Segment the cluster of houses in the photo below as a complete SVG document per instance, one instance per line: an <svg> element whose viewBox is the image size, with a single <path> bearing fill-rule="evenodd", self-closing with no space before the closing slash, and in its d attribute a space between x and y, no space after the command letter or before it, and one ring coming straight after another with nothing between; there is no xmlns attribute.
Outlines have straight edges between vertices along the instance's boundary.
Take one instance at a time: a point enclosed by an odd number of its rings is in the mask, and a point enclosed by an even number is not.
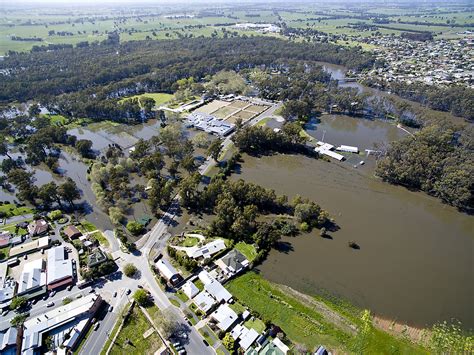
<svg viewBox="0 0 474 355"><path fill-rule="evenodd" d="M415 41L405 38L384 35L371 37L365 41L378 47L373 50L377 58L384 60L387 65L382 68L377 68L365 74L369 77L383 78L387 81L422 82L430 85L432 84L449 86L455 84L465 85L474 89L474 63L472 59L474 55L474 36L470 36L463 39L451 40Z"/></svg>
<svg viewBox="0 0 474 355"><path fill-rule="evenodd" d="M280 33L281 29L280 27L274 24L266 23L238 23L233 26L235 29L240 30L246 30L255 31L263 33Z"/></svg>
<svg viewBox="0 0 474 355"><path fill-rule="evenodd" d="M193 275L186 280L182 278L178 271L163 257L156 262L156 267L160 274L172 285L180 289L189 299L194 306L196 311L201 314L211 328L225 333L229 333L244 351L248 354L273 354L277 355L286 354L289 348L276 337L272 341L268 340L268 334L262 334L251 328L244 325L251 317L250 311L246 310L240 315L231 306L234 302L232 294L221 283L243 271L249 266L249 262L242 253L235 249L233 249L213 262L212 266L207 266L196 275ZM223 239L218 239L201 246L183 248L189 257L205 261L226 248Z"/></svg>

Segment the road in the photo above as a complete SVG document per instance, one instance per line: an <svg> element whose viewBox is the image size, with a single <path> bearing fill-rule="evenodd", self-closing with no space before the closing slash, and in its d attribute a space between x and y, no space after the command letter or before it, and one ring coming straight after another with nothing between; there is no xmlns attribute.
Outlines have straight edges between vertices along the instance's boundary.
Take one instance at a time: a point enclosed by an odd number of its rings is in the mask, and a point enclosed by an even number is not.
<svg viewBox="0 0 474 355"><path fill-rule="evenodd" d="M121 310L129 300L125 293L126 288L132 290L132 294L137 289L139 284L150 291L154 301L161 310L173 313L186 331L187 338L182 342L188 354L215 354L215 350L211 347L205 345L202 337L196 329L187 325L182 312L171 304L167 296L158 284L149 264L148 259L151 249L161 251L165 247L169 236L168 227L176 219L179 208L179 197L176 196L170 207L162 217L142 239L143 243L142 247L135 254L125 253L120 250L118 243L111 243L110 248L113 256L121 270L126 263L133 263L139 271L139 277L133 279L125 277L119 272L109 275L108 279L100 281L93 286L103 299L113 306L113 312L107 312L100 322L99 331L93 331L85 342L79 354L99 354L114 326ZM89 293L91 287L80 290L75 287L70 291L62 290L48 300L40 300L29 313L33 316L43 313L47 310L47 303L52 302L56 305L61 304L62 298L67 297L76 298L79 294L83 296ZM249 125L256 125L263 119L272 115L282 105L279 104L271 107L250 121ZM209 157L198 170L203 174L216 163ZM15 315L11 312L0 321L0 329L8 328L10 319ZM223 142L223 150L228 149L232 143L230 134ZM116 290L118 296L114 299L113 294ZM106 239L115 239L109 234Z"/></svg>

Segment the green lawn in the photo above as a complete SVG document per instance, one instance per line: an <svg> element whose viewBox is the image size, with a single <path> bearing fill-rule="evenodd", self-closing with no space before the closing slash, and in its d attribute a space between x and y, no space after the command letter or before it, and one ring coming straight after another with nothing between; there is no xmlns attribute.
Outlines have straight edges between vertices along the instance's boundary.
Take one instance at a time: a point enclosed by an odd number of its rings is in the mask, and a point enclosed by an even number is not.
<svg viewBox="0 0 474 355"><path fill-rule="evenodd" d="M8 204L4 204L0 205L0 213L4 213L7 218L9 217L27 214L33 213L33 209L28 207L16 207L14 204L10 203Z"/></svg>
<svg viewBox="0 0 474 355"><path fill-rule="evenodd" d="M234 311L239 315L241 315L246 309L243 305L238 302L234 302L233 304L229 304L230 308Z"/></svg>
<svg viewBox="0 0 474 355"><path fill-rule="evenodd" d="M214 335L217 340L217 337L207 325L202 328L198 329L201 334L209 344L211 346L213 346L215 343L214 338L210 336L210 334L214 334Z"/></svg>
<svg viewBox="0 0 474 355"><path fill-rule="evenodd" d="M179 301L175 300L177 299L170 299L170 303L176 307L178 307L179 309L180 305Z"/></svg>
<svg viewBox="0 0 474 355"><path fill-rule="evenodd" d="M238 250L240 252L251 262L256 258L257 254L257 252L254 246L250 244L248 244L244 242L239 242L235 244L234 248Z"/></svg>
<svg viewBox="0 0 474 355"><path fill-rule="evenodd" d="M97 231L89 235L95 239L102 245L106 247L110 246L108 241L101 231Z"/></svg>
<svg viewBox="0 0 474 355"><path fill-rule="evenodd" d="M143 334L151 328L153 327L142 312L139 307L134 307L133 311L123 328L121 330L111 350L110 354L151 354L158 350L162 346L162 342L156 332L155 332L146 339L143 338Z"/></svg>
<svg viewBox="0 0 474 355"><path fill-rule="evenodd" d="M243 324L248 328L252 328L258 332L259 334L263 332L264 331L266 327L264 323L264 322L257 318L255 318L252 320L250 319Z"/></svg>
<svg viewBox="0 0 474 355"><path fill-rule="evenodd" d="M122 99L118 102L122 102L133 98L138 98L145 97L153 99L155 102L155 106L158 107L168 102L173 98L173 94L161 93L143 93L145 94L136 95Z"/></svg>
<svg viewBox="0 0 474 355"><path fill-rule="evenodd" d="M24 235L24 234L28 234L28 232L27 230L23 228L19 228L17 232L16 231L16 223L10 223L12 224L8 224L1 227L0 230L7 231L13 234ZM30 222L30 220L25 221L28 222Z"/></svg>
<svg viewBox="0 0 474 355"><path fill-rule="evenodd" d="M204 289L204 285L202 281L200 279L196 279L198 280L193 281L195 285L199 290L200 291L202 291Z"/></svg>
<svg viewBox="0 0 474 355"><path fill-rule="evenodd" d="M88 221L84 220L83 220L80 222L85 232L92 232L98 229L95 225Z"/></svg>
<svg viewBox="0 0 474 355"><path fill-rule="evenodd" d="M259 275L253 272L249 272L227 283L226 288L242 303L260 314L261 320L267 320L281 327L293 343L303 344L310 350L321 344L325 344L328 348L344 352L359 352L379 354L386 353L417 354L426 352L425 350L405 340L398 339L388 334L372 328L371 332L366 336L350 334L341 329L310 306L305 305L298 300L281 291L278 286L264 279ZM362 321L358 318L358 327L362 326Z"/></svg>
<svg viewBox="0 0 474 355"><path fill-rule="evenodd" d="M187 302L189 299L186 294L185 294L181 290L177 292L176 295L182 302Z"/></svg>
<svg viewBox="0 0 474 355"><path fill-rule="evenodd" d="M187 247L192 247L198 244L199 240L198 238L194 237L186 236L186 238L180 244L180 246Z"/></svg>

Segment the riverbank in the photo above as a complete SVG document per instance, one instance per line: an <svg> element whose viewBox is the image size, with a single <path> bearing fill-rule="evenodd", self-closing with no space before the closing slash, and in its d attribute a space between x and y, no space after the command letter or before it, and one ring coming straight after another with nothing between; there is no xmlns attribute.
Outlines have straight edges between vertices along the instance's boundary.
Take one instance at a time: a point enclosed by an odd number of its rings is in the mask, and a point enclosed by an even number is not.
<svg viewBox="0 0 474 355"><path fill-rule="evenodd" d="M295 237L282 237L282 244L286 247L279 250L272 250L260 268L263 277L275 283L287 285L301 292L312 295L324 292L349 301L360 308L366 308L386 319L393 319L416 328L428 328L440 321L456 318L468 329L474 325L470 295L474 292L471 280L473 218L423 193L410 191L400 186L393 186L372 177L370 161L355 170L351 165L312 159L303 156L279 155L258 158L244 155L239 171L232 175L232 179L242 179L275 190L277 194L285 194L291 199L297 195L316 201L336 220L340 229L321 239L318 230ZM355 241L361 246L359 251L347 247L349 241Z"/></svg>
<svg viewBox="0 0 474 355"><path fill-rule="evenodd" d="M302 294L289 287L273 283L254 272L249 272L229 282L226 286L229 290L239 301L258 313L264 321L269 321L279 326L293 343L309 351L314 351L317 346L324 345L335 353L399 353L422 354L428 353L426 349L404 338L388 334L372 326L370 322L368 331L362 331L367 328L367 322L362 319L363 311L343 302L335 303L328 299L316 298Z"/></svg>

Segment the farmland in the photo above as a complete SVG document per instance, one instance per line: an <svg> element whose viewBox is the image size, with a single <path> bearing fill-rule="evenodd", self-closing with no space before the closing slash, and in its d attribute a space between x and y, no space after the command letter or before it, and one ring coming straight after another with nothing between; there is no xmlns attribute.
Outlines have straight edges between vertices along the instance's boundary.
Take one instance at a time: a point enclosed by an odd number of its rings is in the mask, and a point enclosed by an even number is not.
<svg viewBox="0 0 474 355"><path fill-rule="evenodd" d="M365 49L372 49L358 39L371 37L376 32L382 35L399 35L404 31L430 31L440 38L460 38L463 31L472 30L474 21L467 5L451 6L447 5L434 9L428 5L420 5L416 10L373 4L361 4L357 6L337 4L323 4L316 9L308 4L290 4L276 11L271 11L262 4L256 4L251 9L229 3L220 6L197 4L186 6L151 6L135 9L134 13L126 16L113 6L107 7L67 9L67 18L62 8L51 8L41 12L34 8L26 7L18 8L12 5L0 10L0 55L12 51L26 51L37 45L60 44L69 44L76 45L81 42L99 42L105 40L109 32L118 31L122 41L165 39L206 36L219 37L231 35L253 35L262 33L251 30L234 29L233 24L247 22L273 23L277 24L283 21L287 27L314 30L331 36L342 37L329 39L345 45L363 45ZM266 33L262 35L282 36L276 33ZM368 27L362 31L360 24ZM383 19L383 24L379 23L379 19Z"/></svg>

